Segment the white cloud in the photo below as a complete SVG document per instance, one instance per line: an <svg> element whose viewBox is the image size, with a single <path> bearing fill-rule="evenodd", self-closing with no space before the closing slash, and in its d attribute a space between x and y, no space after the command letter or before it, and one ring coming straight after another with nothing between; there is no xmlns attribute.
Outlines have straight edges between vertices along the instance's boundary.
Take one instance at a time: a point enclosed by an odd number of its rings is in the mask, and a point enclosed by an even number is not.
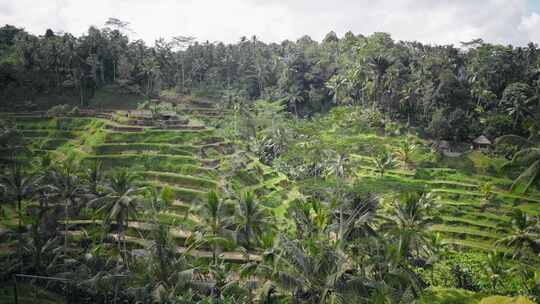
<svg viewBox="0 0 540 304"><path fill-rule="evenodd" d="M49 0L45 1L23 0L0 0L0 22L21 26L34 33L41 34L48 28L81 34L91 25L102 26L108 17L114 17L131 22L133 29L139 37L150 43L160 37L168 38L175 35L194 35L200 40L233 42L244 36L256 35L264 41L280 41L286 39L295 39L305 34L319 40L332 29L341 34L349 30L355 33L368 34L377 31L390 32L395 39L420 41L430 43L456 43L480 37L489 42L501 43L524 44L531 40L540 43L540 15L528 12L526 0L462 0L444 1L422 0L206 0L93 0Z"/></svg>
<svg viewBox="0 0 540 304"><path fill-rule="evenodd" d="M540 42L540 16L538 13L534 12L530 14L530 15L523 18L519 28L522 32L526 33L527 35L528 40L533 41L537 43Z"/></svg>

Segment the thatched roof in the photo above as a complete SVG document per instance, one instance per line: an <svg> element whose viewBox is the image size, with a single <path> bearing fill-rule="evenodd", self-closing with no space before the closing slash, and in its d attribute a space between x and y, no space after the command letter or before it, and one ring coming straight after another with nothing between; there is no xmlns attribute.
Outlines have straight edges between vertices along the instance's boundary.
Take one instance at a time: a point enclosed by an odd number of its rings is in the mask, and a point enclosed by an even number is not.
<svg viewBox="0 0 540 304"><path fill-rule="evenodd" d="M488 138L483 135L480 135L479 137L472 141L476 144L483 145L491 145L492 143Z"/></svg>

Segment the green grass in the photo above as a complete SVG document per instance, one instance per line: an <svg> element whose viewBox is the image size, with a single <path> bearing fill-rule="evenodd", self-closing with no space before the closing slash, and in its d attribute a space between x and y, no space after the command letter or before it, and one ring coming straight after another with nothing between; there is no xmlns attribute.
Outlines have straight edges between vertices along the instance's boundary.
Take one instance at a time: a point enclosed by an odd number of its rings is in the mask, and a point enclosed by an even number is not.
<svg viewBox="0 0 540 304"><path fill-rule="evenodd" d="M441 216L442 220L447 224L465 224L469 226L473 226L478 229L483 229L483 228L495 230L501 230L501 232L503 232L507 230L501 226L501 223L497 223L495 222L477 219L472 219L464 217L446 216Z"/></svg>
<svg viewBox="0 0 540 304"><path fill-rule="evenodd" d="M42 150L54 150L67 143L71 140L70 139L64 138L46 138L37 141L32 144Z"/></svg>
<svg viewBox="0 0 540 304"><path fill-rule="evenodd" d="M23 130L42 130L69 131L81 131L86 129L97 119L86 117L59 117L61 118L53 117L42 117L40 118L14 118L17 128Z"/></svg>
<svg viewBox="0 0 540 304"><path fill-rule="evenodd" d="M213 132L210 130L190 130L176 131L154 130L147 130L143 132L124 132L106 131L104 139L105 143L158 143L181 144L192 143L200 141L209 136Z"/></svg>
<svg viewBox="0 0 540 304"><path fill-rule="evenodd" d="M163 154L181 155L188 156L197 153L198 148L194 146L190 145L178 145L158 143L110 143L106 144L99 144L92 147L94 152L97 154L108 154L127 153L125 152L134 153L138 153L151 151Z"/></svg>
<svg viewBox="0 0 540 304"><path fill-rule="evenodd" d="M205 191L185 188L176 186L172 184L156 182L154 181L147 181L141 184L146 185L151 185L157 188L161 188L164 185L168 185L173 193L176 199L181 200L187 202L191 202L194 200L201 200L206 199L207 192Z"/></svg>
<svg viewBox="0 0 540 304"><path fill-rule="evenodd" d="M168 173L152 171L147 171L138 173L147 180L153 180L159 182L165 183L180 187L200 190L204 191L213 190L218 187L218 183L212 180L185 175L172 173Z"/></svg>
<svg viewBox="0 0 540 304"><path fill-rule="evenodd" d="M78 133L75 131L62 130L50 129L33 129L29 130L21 130L21 132L24 137L37 138L43 137L54 138L62 138L73 139L78 137Z"/></svg>
<svg viewBox="0 0 540 304"><path fill-rule="evenodd" d="M470 227L471 226L461 226L453 225L435 224L430 227L430 231L446 233L453 235L459 235L464 236L481 238L497 240L505 236L503 234L489 231L484 229L482 230Z"/></svg>
<svg viewBox="0 0 540 304"><path fill-rule="evenodd" d="M120 154L114 155L93 155L85 156L84 159L94 161L101 161L104 166L108 168L113 168L118 166L127 167L138 166L146 168L150 170L154 169L157 170L164 167L179 168L183 165L196 165L200 164L199 160L190 156L175 155L155 154Z"/></svg>
<svg viewBox="0 0 540 304"><path fill-rule="evenodd" d="M232 180L237 182L242 186L252 186L257 184L260 183L260 180L255 173L244 169L240 170L238 170L234 176L233 175Z"/></svg>
<svg viewBox="0 0 540 304"><path fill-rule="evenodd" d="M421 298L420 303L423 304L478 304L484 295L470 291L461 289L448 288L432 287L425 291Z"/></svg>
<svg viewBox="0 0 540 304"><path fill-rule="evenodd" d="M416 182L412 179L404 178L393 176L386 175L384 176L364 175L356 174L359 178L357 185L358 190L363 192L376 193L387 193L396 192L425 191L427 190L425 184Z"/></svg>
<svg viewBox="0 0 540 304"><path fill-rule="evenodd" d="M445 239L443 243L451 245L455 245L459 247L490 252L495 251L493 250L510 251L505 248L500 246L496 246L493 242L489 242L480 240L466 239L455 239L450 237Z"/></svg>

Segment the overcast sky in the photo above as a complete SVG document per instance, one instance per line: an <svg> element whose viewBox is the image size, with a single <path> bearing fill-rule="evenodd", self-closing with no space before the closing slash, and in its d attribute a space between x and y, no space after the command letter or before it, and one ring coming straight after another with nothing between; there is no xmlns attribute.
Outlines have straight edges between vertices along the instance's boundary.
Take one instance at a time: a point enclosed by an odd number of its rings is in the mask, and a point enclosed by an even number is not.
<svg viewBox="0 0 540 304"><path fill-rule="evenodd" d="M85 32L90 25L102 26L109 16L130 22L133 32L131 38L141 38L150 44L159 37L168 38L178 35L189 35L197 37L199 41L213 41L236 42L242 36L256 36L266 42L296 39L305 34L319 41L327 32L333 30L340 35L350 30L356 34L368 34L378 31L389 32L397 40L416 40L427 43L454 43L482 37L487 42L523 45L530 41L540 44L540 0L249 0L38 0L0 0L0 24L10 24L22 27L35 34L43 34L48 27L56 31L66 31L79 35Z"/></svg>

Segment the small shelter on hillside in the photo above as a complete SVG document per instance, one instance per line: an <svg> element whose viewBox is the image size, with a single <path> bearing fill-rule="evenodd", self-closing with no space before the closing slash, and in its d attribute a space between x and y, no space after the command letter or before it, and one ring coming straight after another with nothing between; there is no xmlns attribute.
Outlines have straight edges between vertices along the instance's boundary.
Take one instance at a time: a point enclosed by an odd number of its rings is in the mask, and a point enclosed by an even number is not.
<svg viewBox="0 0 540 304"><path fill-rule="evenodd" d="M484 151L488 151L490 150L492 146L492 142L485 136L484 135L480 135L480 136L473 140L473 148L479 150Z"/></svg>

